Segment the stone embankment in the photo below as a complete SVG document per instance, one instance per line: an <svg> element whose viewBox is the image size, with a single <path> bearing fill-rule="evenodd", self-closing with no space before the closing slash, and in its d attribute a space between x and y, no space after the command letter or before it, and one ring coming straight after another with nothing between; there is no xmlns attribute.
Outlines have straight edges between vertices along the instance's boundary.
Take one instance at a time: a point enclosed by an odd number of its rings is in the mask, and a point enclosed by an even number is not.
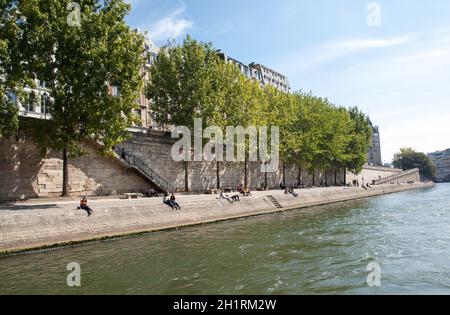
<svg viewBox="0 0 450 315"><path fill-rule="evenodd" d="M90 206L95 210L94 214L90 217L82 210L77 210L77 201L45 202L39 200L0 206L0 254L7 254L79 243L180 227L259 215L270 213L371 197L386 194L421 188L432 187L433 183L418 183L412 184L375 186L371 189L343 187L319 188L296 190L299 196L286 195L281 191L254 192L252 197L243 197L240 202L230 203L225 199L220 200L217 195L178 196L177 200L182 206L181 211L175 211L163 204L161 198L130 200L112 199L91 201Z"/></svg>

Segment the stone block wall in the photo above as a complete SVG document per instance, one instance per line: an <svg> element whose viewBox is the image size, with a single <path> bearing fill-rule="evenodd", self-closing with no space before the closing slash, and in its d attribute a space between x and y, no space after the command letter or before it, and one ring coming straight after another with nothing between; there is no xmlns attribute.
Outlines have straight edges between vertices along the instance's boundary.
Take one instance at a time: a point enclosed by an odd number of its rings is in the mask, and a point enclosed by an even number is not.
<svg viewBox="0 0 450 315"><path fill-rule="evenodd" d="M402 171L401 169L397 169L385 167L368 166L364 166L362 172L359 174L354 174L350 172L347 172L347 183L352 183L354 179L359 181L360 185L365 184L372 184L376 181L380 179L384 178L401 173Z"/></svg>
<svg viewBox="0 0 450 315"><path fill-rule="evenodd" d="M185 191L185 162L175 162L171 156L171 149L176 140L172 139L168 133L154 132L151 131L146 134L142 133L135 133L132 138L120 145L127 152L137 157L143 161L157 173L168 181L170 190L179 191ZM217 188L217 162L193 162L187 162L187 167L189 190L193 192L203 192L208 190ZM220 187L228 186L234 189L240 183L244 184L245 180L245 163L220 162L219 167ZM248 162L248 183L251 189L255 190L261 187L265 182L265 175L261 170L261 162ZM267 173L267 183L269 188L278 188L283 178L283 166L280 162L279 169L275 172L271 173ZM297 186L299 169L297 166L287 165L285 170L286 180L286 185L291 186ZM329 185L333 185L335 178L335 171L330 171L326 177L324 173L317 171L315 177L315 182L317 186L327 177L327 181ZM301 181L307 186L312 185L313 177L306 170L302 170ZM338 172L336 180L339 184L344 180L344 176L343 172Z"/></svg>
<svg viewBox="0 0 450 315"><path fill-rule="evenodd" d="M415 182L413 183L418 183L421 181L420 177L420 173L419 169L413 169L411 170L403 171L388 177L375 181L376 186L377 185L388 184L401 184Z"/></svg>
<svg viewBox="0 0 450 315"><path fill-rule="evenodd" d="M35 145L29 140L23 138L15 141L0 140L0 200L11 200L59 196L62 191L62 170L63 166L61 152L50 152L46 159L41 157ZM102 157L96 154L96 147L92 145L87 145L88 153L81 157L69 158L69 186L72 195L113 195L128 192L143 192L148 185L146 181L136 174L132 172L113 158Z"/></svg>

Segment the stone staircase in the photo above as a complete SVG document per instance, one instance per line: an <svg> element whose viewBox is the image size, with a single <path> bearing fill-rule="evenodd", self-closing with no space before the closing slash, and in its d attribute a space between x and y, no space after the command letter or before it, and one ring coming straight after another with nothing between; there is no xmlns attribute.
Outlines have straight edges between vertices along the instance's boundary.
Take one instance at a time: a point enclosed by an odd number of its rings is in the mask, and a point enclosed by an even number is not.
<svg viewBox="0 0 450 315"><path fill-rule="evenodd" d="M405 171L387 177L376 180L372 183L375 185L380 185L393 183L410 182L420 182L420 178L419 169L413 169Z"/></svg>
<svg viewBox="0 0 450 315"><path fill-rule="evenodd" d="M121 160L126 162L130 168L134 170L146 180L150 183L158 190L161 192L169 192L169 185L168 181L151 168L149 165L140 159L136 156L127 152L123 149L119 147L115 147L115 151L117 154L117 158Z"/></svg>
<svg viewBox="0 0 450 315"><path fill-rule="evenodd" d="M276 208L281 209L284 207L276 200L274 196L270 195L266 197L274 204Z"/></svg>

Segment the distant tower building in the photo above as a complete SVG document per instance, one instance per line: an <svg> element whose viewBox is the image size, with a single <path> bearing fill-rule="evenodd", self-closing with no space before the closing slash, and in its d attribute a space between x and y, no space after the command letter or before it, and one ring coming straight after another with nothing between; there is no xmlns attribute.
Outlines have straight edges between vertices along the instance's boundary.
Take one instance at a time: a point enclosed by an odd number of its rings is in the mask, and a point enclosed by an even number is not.
<svg viewBox="0 0 450 315"><path fill-rule="evenodd" d="M381 147L380 138L379 127L377 126L373 126L372 128L373 132L372 141L371 145L369 149L368 158L368 164L370 165L379 166L383 166L382 158L381 153Z"/></svg>

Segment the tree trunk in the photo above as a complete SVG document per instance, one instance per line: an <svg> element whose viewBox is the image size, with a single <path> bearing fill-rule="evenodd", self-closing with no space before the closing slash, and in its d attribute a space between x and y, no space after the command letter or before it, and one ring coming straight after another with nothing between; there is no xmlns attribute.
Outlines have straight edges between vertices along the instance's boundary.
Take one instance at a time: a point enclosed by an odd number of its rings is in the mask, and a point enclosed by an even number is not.
<svg viewBox="0 0 450 315"><path fill-rule="evenodd" d="M245 154L244 172L245 173L244 176L244 186L245 188L248 187L248 165L247 154Z"/></svg>
<svg viewBox="0 0 450 315"><path fill-rule="evenodd" d="M216 163L216 168L217 184L217 189L220 189L221 188L220 177L220 163L218 160Z"/></svg>
<svg viewBox="0 0 450 315"><path fill-rule="evenodd" d="M344 168L344 184L346 187L347 183L347 170L348 169Z"/></svg>
<svg viewBox="0 0 450 315"><path fill-rule="evenodd" d="M185 170L185 192L189 192L189 184L188 167L188 162L186 161L184 162Z"/></svg>
<svg viewBox="0 0 450 315"><path fill-rule="evenodd" d="M67 148L64 148L63 151L63 177L62 197L68 197L70 196L69 191L69 183L68 156Z"/></svg>
<svg viewBox="0 0 450 315"><path fill-rule="evenodd" d="M268 182L268 177L267 168L266 171L264 174L264 190L267 190ZM265 163L267 167L267 162L265 162Z"/></svg>
<svg viewBox="0 0 450 315"><path fill-rule="evenodd" d="M325 173L325 187L329 186L328 185L328 170L326 170Z"/></svg>
<svg viewBox="0 0 450 315"><path fill-rule="evenodd" d="M283 161L283 172L282 176L283 180L282 179L283 183L283 186L286 187L286 165Z"/></svg>
<svg viewBox="0 0 450 315"><path fill-rule="evenodd" d="M334 185L337 186L337 178L338 174L338 170L336 167L335 171L334 180Z"/></svg>
<svg viewBox="0 0 450 315"><path fill-rule="evenodd" d="M303 166L299 165L298 176L298 186L301 187L302 175L302 167Z"/></svg>
<svg viewBox="0 0 450 315"><path fill-rule="evenodd" d="M312 186L315 186L315 170L313 170L312 179Z"/></svg>

